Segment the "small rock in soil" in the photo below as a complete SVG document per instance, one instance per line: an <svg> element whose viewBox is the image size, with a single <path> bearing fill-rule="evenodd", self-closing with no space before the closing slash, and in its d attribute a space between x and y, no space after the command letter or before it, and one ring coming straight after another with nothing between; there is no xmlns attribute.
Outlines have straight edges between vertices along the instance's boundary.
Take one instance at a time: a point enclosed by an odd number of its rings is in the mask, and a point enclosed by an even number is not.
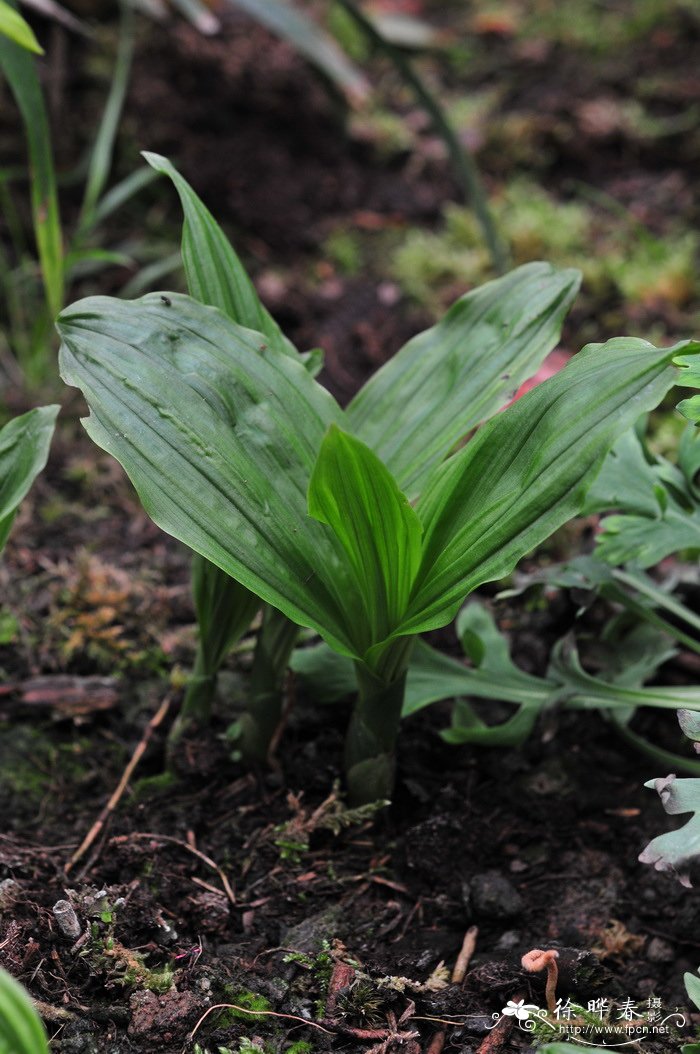
<svg viewBox="0 0 700 1054"><path fill-rule="evenodd" d="M159 995L150 991L138 991L131 996L130 1003L132 1017L128 1032L130 1036L153 1039L157 1036L162 1040L168 1041L177 1035L181 1034L203 1009L203 1000L192 992L179 992L173 988L169 991Z"/></svg>
<svg viewBox="0 0 700 1054"><path fill-rule="evenodd" d="M463 899L469 915L471 910L476 917L507 919L518 916L524 909L523 899L509 880L499 871L494 870L475 875L468 884L463 884Z"/></svg>
<svg viewBox="0 0 700 1054"><path fill-rule="evenodd" d="M512 950L518 946L521 942L521 936L518 931L510 930L503 933L496 943L494 949L495 951L502 952L507 952Z"/></svg>
<svg viewBox="0 0 700 1054"><path fill-rule="evenodd" d="M287 929L282 935L281 944L296 951L308 954L315 954L321 950L323 939L330 940L334 937L342 937L340 930L342 913L338 907L332 906L323 911L309 917L298 924Z"/></svg>
<svg viewBox="0 0 700 1054"><path fill-rule="evenodd" d="M669 942L657 937L653 937L649 943L646 952L646 956L649 961L656 963L660 963L673 962L676 957L674 948Z"/></svg>

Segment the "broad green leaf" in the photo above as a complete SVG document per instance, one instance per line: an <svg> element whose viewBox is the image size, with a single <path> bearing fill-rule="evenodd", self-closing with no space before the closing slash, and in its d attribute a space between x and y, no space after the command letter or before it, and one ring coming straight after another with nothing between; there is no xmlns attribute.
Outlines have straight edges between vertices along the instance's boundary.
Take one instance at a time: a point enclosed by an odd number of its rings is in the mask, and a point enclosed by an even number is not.
<svg viewBox="0 0 700 1054"><path fill-rule="evenodd" d="M653 408L676 380L676 371L669 365L680 348L697 353L700 345L687 342L670 349L657 349L643 340L620 337L603 345L588 345L557 375L535 388L493 420L489 421L463 449L435 471L416 509L424 525L423 561L408 614L398 633L417 633L447 624L464 597L482 583L505 577L520 559L581 509L587 492L613 442L646 410Z"/></svg>
<svg viewBox="0 0 700 1054"><path fill-rule="evenodd" d="M59 407L54 405L35 409L12 420L0 430L0 553L6 542L18 507L28 492L35 478L43 469L47 461L49 448Z"/></svg>
<svg viewBox="0 0 700 1054"><path fill-rule="evenodd" d="M686 737L694 741L695 744L700 744L700 713L696 711L682 709L678 711L678 719L682 730Z"/></svg>
<svg viewBox="0 0 700 1054"><path fill-rule="evenodd" d="M46 1034L40 1019L24 989L11 975L0 968L0 1050L9 1054L50 1054Z"/></svg>
<svg viewBox="0 0 700 1054"><path fill-rule="evenodd" d="M652 566L671 554L687 549L700 548L700 504L692 491L693 467L697 456L696 445L691 445L694 429L690 425L682 448L689 480L684 472L664 459L647 457L639 439L633 430L622 436L608 456L586 499L585 513L617 512L602 519L602 533L597 538L596 555L611 565L631 563L643 568Z"/></svg>
<svg viewBox="0 0 700 1054"><path fill-rule="evenodd" d="M696 427L689 425L682 434L678 450L678 466L683 474L688 491L696 501L700 503L700 433Z"/></svg>
<svg viewBox="0 0 700 1054"><path fill-rule="evenodd" d="M296 351L262 303L238 256L211 213L168 159L157 154L144 152L143 157L156 171L168 176L172 181L179 195L185 217L182 240L182 254L190 295L202 303L217 307L234 321L248 328L264 334L271 346L287 354L296 356Z"/></svg>
<svg viewBox="0 0 700 1054"><path fill-rule="evenodd" d="M656 790L668 815L694 814L681 828L661 835L652 840L639 857L640 862L653 865L656 870L675 872L682 885L690 887L689 867L692 861L700 855L700 778L678 778L673 774L666 777L645 782L645 786Z"/></svg>
<svg viewBox="0 0 700 1054"><path fill-rule="evenodd" d="M302 55L322 72L355 102L363 100L368 94L368 85L364 76L340 49L332 37L323 30L297 6L285 0L228 0L232 5L244 11L251 17L290 44Z"/></svg>
<svg viewBox="0 0 700 1054"><path fill-rule="evenodd" d="M308 518L306 503L308 483L329 425L342 422L342 411L297 360L261 343L261 336L236 325L216 310L174 293L165 298L153 295L131 303L101 297L81 301L62 313L57 324L62 338L61 367L65 381L82 388L92 413L84 424L94 440L122 463L155 522L297 623L312 627L341 652L356 654L351 638L363 607L341 546L327 527Z"/></svg>
<svg viewBox="0 0 700 1054"><path fill-rule="evenodd" d="M700 1009L700 977L687 971L684 975L684 982L688 996L699 1011Z"/></svg>
<svg viewBox="0 0 700 1054"><path fill-rule="evenodd" d="M558 341L563 321L581 284L578 270L558 270L545 263L531 263L482 286L458 300L437 325L415 337L369 380L347 408L349 427L378 454L395 477L400 487L412 497L419 493L428 475L469 431L497 412L535 371Z"/></svg>
<svg viewBox="0 0 700 1054"><path fill-rule="evenodd" d="M199 646L203 666L207 673L216 673L232 646L247 629L260 606L260 600L248 590L201 556L195 554L192 565L193 594L200 636Z"/></svg>
<svg viewBox="0 0 700 1054"><path fill-rule="evenodd" d="M555 1042L548 1043L538 1048L538 1054L582 1054L582 1050L589 1054L609 1054L610 1048L592 1047L589 1045L582 1046L578 1044L566 1042Z"/></svg>
<svg viewBox="0 0 700 1054"><path fill-rule="evenodd" d="M421 557L421 524L416 514L384 465L368 446L332 425L322 444L309 486L308 505L310 516L330 526L344 549L364 602L363 630L367 635L366 648L387 638L404 615Z"/></svg>
<svg viewBox="0 0 700 1054"><path fill-rule="evenodd" d="M700 388L700 364L694 356L690 357L681 354L675 358L675 364L681 368L681 372L678 383L681 387ZM696 426L700 424L700 395L696 394L678 404L677 409Z"/></svg>
<svg viewBox="0 0 700 1054"><path fill-rule="evenodd" d="M315 702L326 704L335 703L357 692L357 679L354 662L345 655L338 654L323 642L307 647L296 648L290 659L290 668L303 685L304 692Z"/></svg>
<svg viewBox="0 0 700 1054"><path fill-rule="evenodd" d="M0 33L21 47L36 54L44 54L43 50L39 44L32 29L22 16L4 0L0 0Z"/></svg>
<svg viewBox="0 0 700 1054"><path fill-rule="evenodd" d="M0 35L0 69L7 79L22 116L28 143L31 174L31 192L34 227L49 311L54 317L63 305L64 282L62 234L49 124L35 62L31 54L7 38Z"/></svg>

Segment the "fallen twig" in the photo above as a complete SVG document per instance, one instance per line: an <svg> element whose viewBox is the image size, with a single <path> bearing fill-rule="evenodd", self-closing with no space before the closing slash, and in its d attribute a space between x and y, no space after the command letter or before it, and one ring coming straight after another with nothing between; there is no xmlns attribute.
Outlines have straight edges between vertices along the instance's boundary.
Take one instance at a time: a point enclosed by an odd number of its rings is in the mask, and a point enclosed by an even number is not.
<svg viewBox="0 0 700 1054"><path fill-rule="evenodd" d="M168 713L172 700L170 696L166 696L157 711L146 726L143 735L123 773L118 785L80 845L63 869L66 876L82 858L95 841L103 829L110 815L114 812L126 789L135 769L142 757L154 732L162 722Z"/></svg>
<svg viewBox="0 0 700 1054"><path fill-rule="evenodd" d="M451 984L461 984L464 980L468 967L474 953L478 936L478 927L472 926L466 931L461 948L451 975ZM427 1050L427 1054L441 1054L445 1041L446 1031L443 1029L435 1033Z"/></svg>
<svg viewBox="0 0 700 1054"><path fill-rule="evenodd" d="M141 840L145 839L164 842L178 846L193 855L218 874L227 897L233 905L237 904L236 896L225 873L216 862L195 847L186 842L169 835L146 832L134 832L128 835L116 836L110 840L110 844L122 844L131 840Z"/></svg>
<svg viewBox="0 0 700 1054"><path fill-rule="evenodd" d="M503 1048L515 1024L515 1018L510 1016L503 1015L500 1020L490 1033L486 1036L477 1050L477 1054L498 1054ZM525 999L525 993L519 992L513 998L513 1002L517 1003Z"/></svg>

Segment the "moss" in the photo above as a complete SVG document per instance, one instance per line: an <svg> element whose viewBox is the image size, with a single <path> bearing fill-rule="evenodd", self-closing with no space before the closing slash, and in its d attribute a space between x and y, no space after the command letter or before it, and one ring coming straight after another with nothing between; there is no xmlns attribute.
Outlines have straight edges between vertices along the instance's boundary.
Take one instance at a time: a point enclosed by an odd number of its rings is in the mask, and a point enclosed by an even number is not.
<svg viewBox="0 0 700 1054"><path fill-rule="evenodd" d="M260 1021L260 1013L272 1009L269 1002L263 995L251 991L239 990L231 985L224 985L223 992L225 1001L236 1005L221 1011L216 1022L218 1028L230 1027L236 1021L245 1021L250 1023Z"/></svg>
<svg viewBox="0 0 700 1054"><path fill-rule="evenodd" d="M652 234L615 200L596 191L582 189L579 200L559 201L531 180L520 178L513 180L492 205L497 224L508 240L515 265L544 258L559 266L577 266L583 271L583 290L593 302L592 308L604 307L612 298L648 309L660 304L678 308L692 307L700 297L695 261L700 250L700 238L696 232L679 232L671 228L663 237ZM442 229L438 232L410 231L394 254L393 271L406 293L439 316L449 302L466 289L492 276L491 264L474 217L469 209L451 204L444 209Z"/></svg>

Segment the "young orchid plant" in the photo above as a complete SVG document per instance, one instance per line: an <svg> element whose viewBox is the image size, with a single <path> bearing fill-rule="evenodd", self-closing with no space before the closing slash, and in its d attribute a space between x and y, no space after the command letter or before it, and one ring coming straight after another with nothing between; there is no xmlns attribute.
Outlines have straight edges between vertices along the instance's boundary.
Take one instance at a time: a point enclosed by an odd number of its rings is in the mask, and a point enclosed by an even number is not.
<svg viewBox="0 0 700 1054"><path fill-rule="evenodd" d="M653 408L680 377L674 359L697 355L700 345L688 342L660 350L640 339L621 338L584 348L560 373L498 413L556 343L563 318L578 289L578 273L531 263L461 298L438 325L416 337L374 375L344 411L318 382L259 302L237 258L207 211L164 158L146 158L174 179L187 208L182 250L192 297L156 293L130 303L97 296L72 305L59 316L62 376L83 391L91 412L84 424L93 439L122 463L154 521L295 625L313 628L333 650L354 660L359 689L346 740L345 764L349 793L356 802L388 797L393 786L395 746L411 652L418 634L447 625L474 588L508 574L519 560L579 511L609 449L642 413Z"/></svg>
<svg viewBox="0 0 700 1054"><path fill-rule="evenodd" d="M0 554L4 548L19 507L37 476L45 468L59 406L53 405L34 409L8 422L0 431Z"/></svg>

